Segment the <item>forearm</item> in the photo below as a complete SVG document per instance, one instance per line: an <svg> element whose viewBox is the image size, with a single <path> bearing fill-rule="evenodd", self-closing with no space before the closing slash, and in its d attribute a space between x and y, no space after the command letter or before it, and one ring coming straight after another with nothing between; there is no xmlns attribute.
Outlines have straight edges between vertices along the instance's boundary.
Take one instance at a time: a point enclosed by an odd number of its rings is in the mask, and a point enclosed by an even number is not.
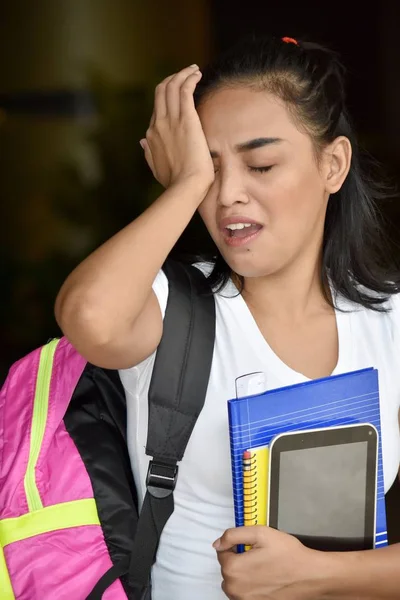
<svg viewBox="0 0 400 600"><path fill-rule="evenodd" d="M325 589L324 600L398 600L400 596L400 543L392 546L370 551L326 554Z"/></svg>
<svg viewBox="0 0 400 600"><path fill-rule="evenodd" d="M64 332L73 339L76 330L82 335L82 328L87 328L90 335L90 323L94 323L95 330L101 322L101 330L95 335L102 336L106 340L129 328L141 311L150 293L154 279L170 251L194 214L206 193L200 182L193 181L171 187L139 217L94 252L73 271L60 290L56 303L56 317Z"/></svg>

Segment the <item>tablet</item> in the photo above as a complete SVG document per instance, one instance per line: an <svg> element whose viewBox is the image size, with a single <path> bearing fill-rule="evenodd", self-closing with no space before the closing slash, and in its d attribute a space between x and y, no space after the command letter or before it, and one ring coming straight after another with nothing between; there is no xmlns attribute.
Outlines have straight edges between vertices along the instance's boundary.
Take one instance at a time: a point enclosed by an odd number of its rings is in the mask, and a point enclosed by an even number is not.
<svg viewBox="0 0 400 600"><path fill-rule="evenodd" d="M293 535L308 547L320 550L335 551L373 549L375 543L378 443L378 431L370 424L353 425L284 433L273 439L270 446L268 522L270 526Z"/></svg>

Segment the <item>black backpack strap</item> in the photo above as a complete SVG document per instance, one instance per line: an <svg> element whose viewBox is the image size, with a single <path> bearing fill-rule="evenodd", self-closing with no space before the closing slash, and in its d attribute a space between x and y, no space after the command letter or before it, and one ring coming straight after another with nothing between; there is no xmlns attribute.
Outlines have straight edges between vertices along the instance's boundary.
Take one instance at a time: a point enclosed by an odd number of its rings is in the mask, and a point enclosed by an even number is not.
<svg viewBox="0 0 400 600"><path fill-rule="evenodd" d="M132 553L128 582L138 587L148 585L151 567L154 562L162 530L174 510L173 494L178 474L177 462L182 459L193 428L203 407L207 390L213 354L215 334L215 303L204 276L198 269L171 262L166 264L164 269L169 281L170 287L162 339L157 352L149 394L149 421L146 454L153 457L149 464L147 479L147 490L139 520Z"/></svg>
<svg viewBox="0 0 400 600"><path fill-rule="evenodd" d="M129 563L129 584L136 593L134 597L141 600L147 600L151 596L150 575L163 529L174 509L173 493L178 475L177 462L181 460L197 419L203 407L207 390L213 354L215 334L215 302L204 275L196 268L173 262L167 262L164 267L169 283L169 294L163 328L163 336L157 351L149 392L149 417L146 453L151 456L146 483L147 489L139 519ZM86 600L96 600L101 598L104 591L117 578L128 571L121 565L112 568L114 576L110 578L110 571L103 576Z"/></svg>
<svg viewBox="0 0 400 600"><path fill-rule="evenodd" d="M170 284L169 295L163 327L163 336L157 351L149 393L149 423L146 453L153 457L153 463L157 463L157 458L175 463L181 460L194 426L203 407L207 390L213 355L215 332L215 307L214 298L210 291L205 277L197 268L171 262L166 264L164 269Z"/></svg>

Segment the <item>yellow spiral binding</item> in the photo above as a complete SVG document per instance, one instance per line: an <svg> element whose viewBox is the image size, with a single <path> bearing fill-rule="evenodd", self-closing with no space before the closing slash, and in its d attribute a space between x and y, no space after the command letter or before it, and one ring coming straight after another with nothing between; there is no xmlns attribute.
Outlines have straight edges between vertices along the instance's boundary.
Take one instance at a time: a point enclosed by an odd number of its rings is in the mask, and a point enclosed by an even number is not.
<svg viewBox="0 0 400 600"><path fill-rule="evenodd" d="M243 494L244 526L259 525L267 525L268 483L268 473L269 451L267 446L249 449L243 453ZM249 550L248 545L244 549Z"/></svg>
<svg viewBox="0 0 400 600"><path fill-rule="evenodd" d="M244 526L257 525L258 521L257 484L257 461L254 453L249 453L250 457L243 457L243 492L244 514Z"/></svg>

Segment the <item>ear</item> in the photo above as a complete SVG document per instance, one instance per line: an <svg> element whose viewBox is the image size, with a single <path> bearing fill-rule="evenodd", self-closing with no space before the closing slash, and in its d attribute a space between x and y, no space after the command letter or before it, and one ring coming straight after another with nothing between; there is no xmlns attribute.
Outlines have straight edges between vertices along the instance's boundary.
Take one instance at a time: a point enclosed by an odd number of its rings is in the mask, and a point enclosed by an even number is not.
<svg viewBox="0 0 400 600"><path fill-rule="evenodd" d="M325 181L326 191L330 194L338 192L342 186L350 170L352 151L351 143L347 137L341 136L336 138L336 139L324 149L324 167L323 169Z"/></svg>

